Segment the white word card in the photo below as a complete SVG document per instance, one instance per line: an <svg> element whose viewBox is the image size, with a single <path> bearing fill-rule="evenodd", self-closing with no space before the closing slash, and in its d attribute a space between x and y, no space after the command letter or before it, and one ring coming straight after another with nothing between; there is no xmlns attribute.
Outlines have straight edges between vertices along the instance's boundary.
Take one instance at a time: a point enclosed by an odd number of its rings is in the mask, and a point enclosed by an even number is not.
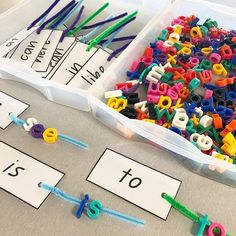
<svg viewBox="0 0 236 236"><path fill-rule="evenodd" d="M75 37L65 37L63 40L63 42L59 42L59 43L50 61L46 72L40 72L38 73L42 76L40 77L46 78L47 76L52 77L48 74L52 71L52 75L54 69L56 70L58 64L60 60L63 60L64 55L65 55L75 42Z"/></svg>
<svg viewBox="0 0 236 236"><path fill-rule="evenodd" d="M68 55L60 65L57 70L50 79L56 82L63 84L65 84L69 82L89 59L96 51L98 49L93 48L88 52L86 51L87 45L83 43L77 42L73 47L73 48Z"/></svg>
<svg viewBox="0 0 236 236"><path fill-rule="evenodd" d="M180 187L181 181L144 165L107 148L87 178L87 180L111 192L159 217L165 220L166 219L172 206L162 198L162 193L166 193L175 198Z"/></svg>
<svg viewBox="0 0 236 236"><path fill-rule="evenodd" d="M39 183L44 182L54 186L63 178L64 175L65 174L45 164L22 152L0 141L0 187L20 199L34 207L38 209L47 197L49 194L49 192L42 189L38 186Z"/></svg>
<svg viewBox="0 0 236 236"><path fill-rule="evenodd" d="M91 85L97 81L101 76L110 63L110 62L106 61L110 54L102 49L97 49L95 53L93 55L73 78L67 85L71 87L78 88L87 89Z"/></svg>
<svg viewBox="0 0 236 236"><path fill-rule="evenodd" d="M49 65L51 59L62 35L63 31L54 30L52 32L47 40L44 45L36 59L32 67L35 71L46 71Z"/></svg>
<svg viewBox="0 0 236 236"><path fill-rule="evenodd" d="M29 30L26 29L28 28L25 28L19 32L14 36L8 40L0 46L0 57L2 57L4 56L20 43L27 37L34 32L37 28L38 27L34 27Z"/></svg>
<svg viewBox="0 0 236 236"><path fill-rule="evenodd" d="M0 128L5 129L12 121L9 116L9 113L13 113L17 116L18 116L26 110L29 106L29 105L9 95L4 93L5 92L0 91Z"/></svg>
<svg viewBox="0 0 236 236"><path fill-rule="evenodd" d="M69 51L61 61L57 64L57 69L52 71L54 72L46 78L62 84L66 84L71 87L81 88L86 89L90 87L94 82L99 79L111 62L108 62L107 59L110 54L103 49L93 48L89 51L90 52L86 51L87 45L78 41Z"/></svg>
<svg viewBox="0 0 236 236"><path fill-rule="evenodd" d="M34 32L25 39L18 47L11 57L11 59L16 60L25 64L29 66L32 66L37 57L51 33L53 31L51 30L42 30L39 35L37 32Z"/></svg>

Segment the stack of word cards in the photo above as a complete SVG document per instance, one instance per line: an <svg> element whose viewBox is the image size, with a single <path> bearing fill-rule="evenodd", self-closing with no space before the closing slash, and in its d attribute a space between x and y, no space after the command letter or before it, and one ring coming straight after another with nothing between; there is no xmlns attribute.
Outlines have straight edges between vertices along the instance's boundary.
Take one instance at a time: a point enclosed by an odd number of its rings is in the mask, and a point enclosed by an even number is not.
<svg viewBox="0 0 236 236"><path fill-rule="evenodd" d="M40 32L40 34L36 34L37 26L29 30L24 29L18 33L2 45L0 47L0 56L5 52L9 52L3 56L7 58L18 61L32 68L39 73L42 78L54 81L71 87L78 88L87 89L96 82L111 62L107 60L110 54L109 52L99 47L94 47L89 51L85 51L88 45L79 41L79 38L73 36L71 37L64 37L62 43L60 40L63 34L64 26L57 30L45 29Z"/></svg>

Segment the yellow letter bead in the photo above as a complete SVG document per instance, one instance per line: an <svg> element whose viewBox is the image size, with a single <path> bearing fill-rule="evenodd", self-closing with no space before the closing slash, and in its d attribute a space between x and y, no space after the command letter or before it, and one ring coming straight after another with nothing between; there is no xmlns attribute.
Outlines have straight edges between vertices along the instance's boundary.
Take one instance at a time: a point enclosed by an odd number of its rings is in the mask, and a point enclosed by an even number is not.
<svg viewBox="0 0 236 236"><path fill-rule="evenodd" d="M170 109L173 110L179 108L183 108L184 104L182 103L181 102L181 98L178 98L176 103L173 107L172 105Z"/></svg>
<svg viewBox="0 0 236 236"><path fill-rule="evenodd" d="M211 156L215 157L216 158L227 162L232 164L233 163L233 159L226 155L221 154L215 151L213 151Z"/></svg>
<svg viewBox="0 0 236 236"><path fill-rule="evenodd" d="M229 163L233 164L233 159L229 158L229 156L221 154L217 152L213 151L211 156L215 158L219 159L223 161L225 161ZM215 170L219 172L220 173L224 173L225 169L222 167L217 166L213 165L209 165L208 168L213 171Z"/></svg>
<svg viewBox="0 0 236 236"><path fill-rule="evenodd" d="M205 56L209 56L211 54L212 50L212 48L208 47L209 48L206 47L204 48L202 48L201 51Z"/></svg>
<svg viewBox="0 0 236 236"><path fill-rule="evenodd" d="M198 26L191 28L190 32L190 36L193 37L195 37L202 38L202 34L201 30L199 26Z"/></svg>
<svg viewBox="0 0 236 236"><path fill-rule="evenodd" d="M114 107L115 110L119 112L124 109L125 109L128 103L127 99L126 99L121 98L117 99L117 101Z"/></svg>
<svg viewBox="0 0 236 236"><path fill-rule="evenodd" d="M182 30L183 26L179 25L175 25L173 26L174 28L174 33L176 33L180 35L182 32Z"/></svg>
<svg viewBox="0 0 236 236"><path fill-rule="evenodd" d="M108 99L107 104L109 107L114 108L115 105L117 101L117 98L116 97L112 97Z"/></svg>
<svg viewBox="0 0 236 236"><path fill-rule="evenodd" d="M192 50L188 47L183 47L182 49L177 52L177 54L184 54L188 55L192 54Z"/></svg>
<svg viewBox="0 0 236 236"><path fill-rule="evenodd" d="M191 120L193 123L195 127L199 125L199 118L197 118L197 117L194 113L191 119Z"/></svg>
<svg viewBox="0 0 236 236"><path fill-rule="evenodd" d="M54 128L47 128L43 133L43 138L45 142L50 143L54 143L56 142L58 137L58 133L56 129Z"/></svg>
<svg viewBox="0 0 236 236"><path fill-rule="evenodd" d="M155 120L151 119L142 119L142 120L150 123L154 123L155 125Z"/></svg>
<svg viewBox="0 0 236 236"><path fill-rule="evenodd" d="M219 75L221 75L225 77L227 76L227 71L222 64L214 64L212 68L214 74Z"/></svg>
<svg viewBox="0 0 236 236"><path fill-rule="evenodd" d="M168 54L168 60L167 61L172 64L176 64L177 61L176 60L177 55L173 55L173 56L170 54Z"/></svg>
<svg viewBox="0 0 236 236"><path fill-rule="evenodd" d="M185 47L190 48L194 47L194 45L190 43L182 43L181 46Z"/></svg>
<svg viewBox="0 0 236 236"><path fill-rule="evenodd" d="M112 97L113 98L109 98L107 104L110 107L114 109L119 112L124 109L125 109L125 106L126 108L128 101L127 103L127 99L119 98L120 99L116 98Z"/></svg>
<svg viewBox="0 0 236 236"><path fill-rule="evenodd" d="M166 108L170 108L172 104L172 101L170 97L161 95L160 99L159 100L157 106L158 104L159 109Z"/></svg>
<svg viewBox="0 0 236 236"><path fill-rule="evenodd" d="M224 138L223 140L224 144L225 145L221 146L221 148L227 155L231 156L235 156L236 154L236 140L231 132L229 132Z"/></svg>
<svg viewBox="0 0 236 236"><path fill-rule="evenodd" d="M166 123L163 124L162 127L167 128L169 128L167 129L171 128L171 124L166 122Z"/></svg>

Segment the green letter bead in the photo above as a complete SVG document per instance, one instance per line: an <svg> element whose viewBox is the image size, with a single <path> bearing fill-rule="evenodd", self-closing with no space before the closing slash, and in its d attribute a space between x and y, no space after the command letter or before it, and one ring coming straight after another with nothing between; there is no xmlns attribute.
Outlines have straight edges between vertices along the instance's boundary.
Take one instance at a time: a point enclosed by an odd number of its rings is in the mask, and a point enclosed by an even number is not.
<svg viewBox="0 0 236 236"><path fill-rule="evenodd" d="M166 29L162 30L160 36L156 37L155 39L156 43L158 40L165 41L166 41L168 33L168 30L164 30Z"/></svg>
<svg viewBox="0 0 236 236"><path fill-rule="evenodd" d="M222 60L221 63L225 68L226 70L232 72L233 71L235 67L230 61L231 60Z"/></svg>
<svg viewBox="0 0 236 236"><path fill-rule="evenodd" d="M192 69L197 72L202 72L204 70L202 69L201 69L199 64L197 65Z"/></svg>
<svg viewBox="0 0 236 236"><path fill-rule="evenodd" d="M173 73L169 72L165 73L162 75L162 76L160 80L165 83L168 83L172 77L173 75Z"/></svg>
<svg viewBox="0 0 236 236"><path fill-rule="evenodd" d="M200 25L201 32L204 34L202 35L207 35L208 33L208 28L203 25L201 27Z"/></svg>
<svg viewBox="0 0 236 236"><path fill-rule="evenodd" d="M212 21L209 17L203 24L203 26L207 27L208 29L211 28L216 27L217 28L218 27L218 23L216 21Z"/></svg>
<svg viewBox="0 0 236 236"><path fill-rule="evenodd" d="M176 110L173 110L171 114L169 112L166 108L164 109L159 110L158 106L157 106L154 108L156 113L156 117L158 121L164 116L166 117L167 122L170 122L172 120L176 113Z"/></svg>
<svg viewBox="0 0 236 236"><path fill-rule="evenodd" d="M196 78L195 78L193 79L192 79L190 83L188 85L188 89L191 91L193 91L199 87L200 87L200 80Z"/></svg>
<svg viewBox="0 0 236 236"><path fill-rule="evenodd" d="M173 46L178 50L178 51L182 49L182 45L181 47L180 43L175 42Z"/></svg>
<svg viewBox="0 0 236 236"><path fill-rule="evenodd" d="M203 60L202 60L200 64L200 68L207 70L210 70L212 67L212 62L206 59L205 59Z"/></svg>
<svg viewBox="0 0 236 236"><path fill-rule="evenodd" d="M156 66L158 65L155 63L153 63L143 71L139 77L138 81L139 79L139 82L143 82L144 79L147 75L152 69L155 65Z"/></svg>
<svg viewBox="0 0 236 236"><path fill-rule="evenodd" d="M101 202L97 200L93 200L95 201L91 201L88 206L90 208L87 210L87 214L90 219L95 219L99 217L100 213L100 209L103 207Z"/></svg>
<svg viewBox="0 0 236 236"><path fill-rule="evenodd" d="M207 225L208 227L210 224L209 220L208 220L209 218L207 214L205 216L200 218L199 221L200 227L198 231L196 236L203 236L204 231Z"/></svg>
<svg viewBox="0 0 236 236"><path fill-rule="evenodd" d="M191 134L196 133L196 129L192 128L194 127L193 121L192 120L188 120L186 128L187 132Z"/></svg>
<svg viewBox="0 0 236 236"><path fill-rule="evenodd" d="M233 157L233 164L236 164L236 157Z"/></svg>

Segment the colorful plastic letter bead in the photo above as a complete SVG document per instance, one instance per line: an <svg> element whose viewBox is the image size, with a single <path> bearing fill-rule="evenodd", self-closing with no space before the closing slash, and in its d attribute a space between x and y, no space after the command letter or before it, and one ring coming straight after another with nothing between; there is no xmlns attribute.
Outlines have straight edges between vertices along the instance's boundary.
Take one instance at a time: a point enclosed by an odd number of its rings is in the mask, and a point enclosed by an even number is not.
<svg viewBox="0 0 236 236"><path fill-rule="evenodd" d="M43 138L45 142L50 143L54 143L56 142L58 137L58 133L56 129L54 128L47 128L43 133Z"/></svg>

